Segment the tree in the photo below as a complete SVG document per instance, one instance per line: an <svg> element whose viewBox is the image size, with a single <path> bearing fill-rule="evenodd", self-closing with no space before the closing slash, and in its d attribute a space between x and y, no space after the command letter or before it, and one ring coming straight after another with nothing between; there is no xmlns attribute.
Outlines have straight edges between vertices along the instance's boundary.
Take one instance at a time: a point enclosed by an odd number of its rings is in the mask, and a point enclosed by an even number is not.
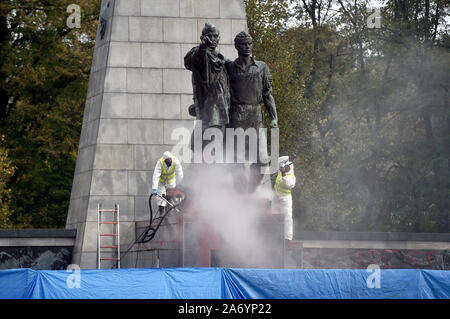
<svg viewBox="0 0 450 319"><path fill-rule="evenodd" d="M297 107L302 88L304 85L304 79L300 78L296 71L296 59L293 40L291 35L287 31L286 24L289 17L288 12L288 2L281 0L274 1L264 0L245 0L246 6L249 31L254 40L254 57L267 63L271 72L273 79L273 95L276 103L279 120L280 132L280 152L301 148L297 133L303 131L304 117L303 110Z"/></svg>
<svg viewBox="0 0 450 319"><path fill-rule="evenodd" d="M6 147L13 165L16 169L7 186L11 191L11 223L17 227L64 227L67 212L81 126L85 95L87 89L98 17L100 1L77 1L81 8L81 29L69 28L66 22L68 15L66 8L73 2L65 0L57 1L11 0L0 3L0 48L2 56L0 64L0 128L6 139Z"/></svg>
<svg viewBox="0 0 450 319"><path fill-rule="evenodd" d="M274 68L274 78L290 76L294 66L298 86L292 86L292 100L279 102L280 122L287 121L287 126L281 125L282 145L283 153L298 152L300 156L296 165L297 185L293 193L295 215L300 229L352 231L434 231L449 232L449 208L449 152L448 65L449 57L446 18L449 3L442 1L405 0L383 1L381 27L372 27L367 22L372 12L369 1L331 0L292 0L292 16L287 19L273 14L273 8L258 1L259 15L249 15L249 20L261 21L260 16L270 15L281 23L268 23L269 19L261 23L248 23L252 31L257 24L261 41L257 44L269 63L285 50L289 51L291 68Z"/></svg>
<svg viewBox="0 0 450 319"><path fill-rule="evenodd" d="M3 146L5 141L4 136L0 136L0 228L6 228L10 227L9 218L13 211L10 208L10 196L11 190L6 187L10 179L14 172L14 168L9 158L7 150Z"/></svg>
<svg viewBox="0 0 450 319"><path fill-rule="evenodd" d="M448 157L448 137L444 132L448 129L445 121L448 117L448 97L444 83L448 83L448 50L442 48L439 42L445 39L444 33L440 35L434 30L446 30L438 25L443 22L441 13L443 2L415 1L415 7L408 6L407 1L387 1L383 9L382 29L369 29L366 23L369 12L365 2L337 1L340 7L337 23L343 38L343 51L349 53L347 66L341 74L333 73L330 91L319 88L318 94L324 96L329 93L328 98L319 103L321 109L320 120L326 123L325 130L318 125L313 137L313 146L317 146L317 157L324 166L317 166L314 170L316 174L313 180L306 179L309 187L302 191L300 201L304 207L301 222L308 229L375 231L448 231L448 181L448 172L440 168ZM317 75L311 86L318 87ZM317 52L327 43L321 41ZM329 69L319 65L318 70ZM414 26L411 21L419 21Z"/></svg>

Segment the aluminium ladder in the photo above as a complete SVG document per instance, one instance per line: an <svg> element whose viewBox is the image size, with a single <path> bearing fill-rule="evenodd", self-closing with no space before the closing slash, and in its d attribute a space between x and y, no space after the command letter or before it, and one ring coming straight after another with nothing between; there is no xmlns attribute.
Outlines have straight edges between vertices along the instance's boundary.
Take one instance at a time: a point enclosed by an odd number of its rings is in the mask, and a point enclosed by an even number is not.
<svg viewBox="0 0 450 319"><path fill-rule="evenodd" d="M102 209L100 204L98 204L98 225L97 256L97 268L101 270L101 265L102 261L111 261L116 262L117 268L120 268L120 211L118 203L114 205L114 209ZM112 214L113 218L108 221L104 221L101 213ZM106 245L102 245L101 239L105 237L111 238L111 244ZM102 233L102 225L110 225L110 232L106 233ZM111 254L109 258L102 257L102 253L107 252L101 249L108 249ZM116 257L114 257L114 250L116 250Z"/></svg>

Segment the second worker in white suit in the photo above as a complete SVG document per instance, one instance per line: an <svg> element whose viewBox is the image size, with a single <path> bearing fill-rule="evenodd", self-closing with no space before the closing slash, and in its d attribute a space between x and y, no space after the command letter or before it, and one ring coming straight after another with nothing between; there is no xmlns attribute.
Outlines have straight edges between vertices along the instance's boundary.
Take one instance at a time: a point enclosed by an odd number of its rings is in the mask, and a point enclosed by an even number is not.
<svg viewBox="0 0 450 319"><path fill-rule="evenodd" d="M278 161L279 172L274 187L275 196L273 206L274 213L280 213L284 215L284 235L286 240L293 240L293 228L292 205L292 199L291 190L295 187L296 179L294 173L294 162L297 156L294 153L293 155L280 157Z"/></svg>
<svg viewBox="0 0 450 319"><path fill-rule="evenodd" d="M165 152L162 158L159 159L155 167L152 182L152 194L158 194L162 196L166 195L167 189L172 189L176 188L177 184L181 183L184 176L182 167L179 159L174 156L169 152ZM157 198L157 205L158 205L160 214L163 214L166 203L165 201L158 197Z"/></svg>

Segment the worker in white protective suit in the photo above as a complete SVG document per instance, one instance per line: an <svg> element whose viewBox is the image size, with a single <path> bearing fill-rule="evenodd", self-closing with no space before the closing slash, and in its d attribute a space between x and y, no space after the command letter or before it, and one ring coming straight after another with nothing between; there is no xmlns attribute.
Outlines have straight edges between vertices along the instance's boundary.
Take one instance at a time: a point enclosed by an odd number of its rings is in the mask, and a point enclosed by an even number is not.
<svg viewBox="0 0 450 319"><path fill-rule="evenodd" d="M293 155L280 157L278 161L279 172L274 185L275 198L272 205L274 213L280 213L284 215L284 234L285 240L293 240L293 228L292 205L292 201L291 190L295 187L296 179L294 173L294 162L297 157L294 153Z"/></svg>
<svg viewBox="0 0 450 319"><path fill-rule="evenodd" d="M155 167L153 176L152 181L152 194L156 195L165 196L167 189L172 189L176 188L177 184L182 182L183 178L183 172L181 164L178 158L174 156L169 152L165 152L162 157L157 163ZM159 197L157 197L157 204L159 208L159 212L162 216L165 206L166 206L166 202Z"/></svg>

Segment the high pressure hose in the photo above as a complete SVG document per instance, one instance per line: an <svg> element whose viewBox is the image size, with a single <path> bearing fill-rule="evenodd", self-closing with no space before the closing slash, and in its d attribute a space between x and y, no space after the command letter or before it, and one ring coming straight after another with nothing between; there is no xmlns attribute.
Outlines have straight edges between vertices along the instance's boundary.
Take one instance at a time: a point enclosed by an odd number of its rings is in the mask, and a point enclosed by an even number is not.
<svg viewBox="0 0 450 319"><path fill-rule="evenodd" d="M150 241L153 239L165 218L169 213L172 209L176 208L178 205L170 207L160 218L160 220L158 224L155 229L152 227L153 221L153 211L151 201L152 197L156 195L155 194L151 194L149 198L149 204L150 218L149 225L145 231L143 233L143 238L140 240L136 242L140 244L151 242Z"/></svg>
<svg viewBox="0 0 450 319"><path fill-rule="evenodd" d="M158 224L155 229L152 227L153 221L153 211L151 203L152 198L157 194L151 194L148 201L149 205L149 209L150 215L149 225L139 236L136 240L125 253L121 254L121 258L122 258L127 255L135 244L141 244L150 242L155 236L162 223L166 217L173 209L177 209L180 204L174 205L171 207L159 218L160 220ZM117 263L111 268L117 267L118 263L118 260ZM162 195L158 195L156 196L160 196Z"/></svg>

